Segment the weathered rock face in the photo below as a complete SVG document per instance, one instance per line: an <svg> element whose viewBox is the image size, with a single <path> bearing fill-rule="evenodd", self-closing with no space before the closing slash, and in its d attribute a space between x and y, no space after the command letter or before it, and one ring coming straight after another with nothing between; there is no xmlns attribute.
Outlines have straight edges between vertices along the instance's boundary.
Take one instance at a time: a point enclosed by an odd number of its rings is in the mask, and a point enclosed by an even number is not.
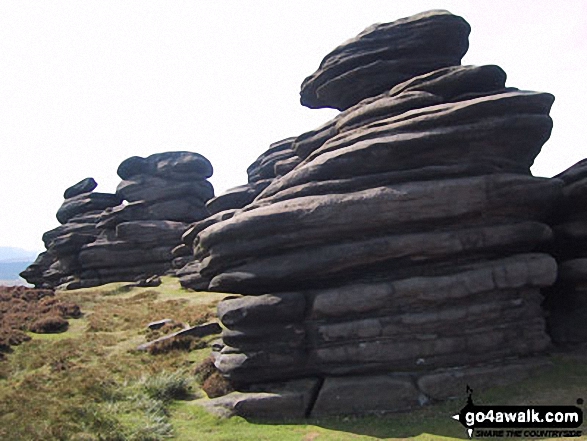
<svg viewBox="0 0 587 441"><path fill-rule="evenodd" d="M115 194L93 192L97 185L96 181L92 178L86 178L67 189L64 194L65 199L57 214L57 218L61 225L43 234L43 240L47 251L40 254L35 262L21 273L21 277L38 287L55 287L72 280L82 269L79 259L79 253L84 246L96 240L99 234L96 225L103 210L121 203L122 199Z"/></svg>
<svg viewBox="0 0 587 441"><path fill-rule="evenodd" d="M89 193L93 191L97 187L97 183L93 178L89 177L84 179L65 190L64 195L64 199L69 199L84 193Z"/></svg>
<svg viewBox="0 0 587 441"><path fill-rule="evenodd" d="M122 162L118 169L118 174L124 180L118 185L116 193L123 199L130 203L137 202L144 202L142 214L136 216L133 220L168 220L182 222L192 222L200 220L208 216L208 212L205 207L206 202L214 196L213 186L205 179L212 175L212 166L208 160L199 154L190 152L168 152L152 155L147 158L133 157Z"/></svg>
<svg viewBox="0 0 587 441"><path fill-rule="evenodd" d="M213 168L210 162L203 156L197 153L185 151L174 151L154 154L146 158L136 156L129 158L122 162L118 168L117 173L122 179L128 179L139 175L155 176L173 181L205 180L213 175Z"/></svg>
<svg viewBox="0 0 587 441"><path fill-rule="evenodd" d="M301 104L311 108L331 107L341 110L347 109L362 100L383 93L396 85L416 76L448 66L458 65L468 48L468 36L471 28L466 21L445 11L436 10L423 13L390 23L372 25L356 37L342 44L324 58L318 70L303 82L301 92Z"/></svg>
<svg viewBox="0 0 587 441"><path fill-rule="evenodd" d="M258 195L271 183L278 177L291 171L295 166L301 162L301 158L292 150L292 144L295 138L288 138L281 141L271 144L270 148L256 159L247 169L248 183L228 190L223 194L208 201L206 207L211 215L202 221L192 223L182 239L182 245L173 250L174 260L174 267L177 268L176 275L180 278L180 282L183 286L192 288L199 287L199 262L193 260L192 246L194 238L200 231L215 223L230 217L238 210L243 208L253 202Z"/></svg>
<svg viewBox="0 0 587 441"><path fill-rule="evenodd" d="M549 332L555 342L561 344L571 344L587 342L587 192L587 160L583 160L555 177L564 181L563 195L559 202L553 222L554 226L555 244L554 254L559 262L559 269L557 282L553 288L548 292L545 304L549 313L548 318Z"/></svg>
<svg viewBox="0 0 587 441"><path fill-rule="evenodd" d="M202 155L189 152L166 152L145 158L133 157L126 160L119 166L118 173L123 180L119 185L115 194L93 193L97 183L91 178L85 179L66 190L66 199L56 215L63 225L44 234L43 239L48 251L21 275L31 283L72 288L94 286L115 281L129 281L164 273L170 269L173 258L171 250L181 243L181 237L190 223L205 218L209 215L205 203L214 196L212 185L205 179L212 175L212 166Z"/></svg>
<svg viewBox="0 0 587 441"><path fill-rule="evenodd" d="M51 288L53 285L49 281L45 279L43 275L55 262L55 258L46 252L42 252L37 257L33 263L20 273L20 276L28 282L38 288Z"/></svg>
<svg viewBox="0 0 587 441"><path fill-rule="evenodd" d="M532 357L550 344L541 307L541 289L554 283L558 269L554 258L543 251L554 235L547 222L556 201L562 196L563 180L532 177L528 170L549 135L553 124L548 114L554 98L549 94L506 88L504 71L496 66L459 66L469 28L461 18L445 13L432 12L372 28L327 56L319 72L304 82L301 97L317 95L315 103L346 109L332 121L293 140L297 164L268 185L250 204L222 219L204 220L183 237L193 243L195 261L189 287L245 295L227 299L219 304L224 346L215 355L215 365L244 392L254 393L259 384L319 378L320 384L304 413L322 415L403 410L454 393L455 383L436 381L456 369L468 378L481 378L475 372L494 372L508 360ZM221 408L244 398L236 396L218 403Z"/></svg>

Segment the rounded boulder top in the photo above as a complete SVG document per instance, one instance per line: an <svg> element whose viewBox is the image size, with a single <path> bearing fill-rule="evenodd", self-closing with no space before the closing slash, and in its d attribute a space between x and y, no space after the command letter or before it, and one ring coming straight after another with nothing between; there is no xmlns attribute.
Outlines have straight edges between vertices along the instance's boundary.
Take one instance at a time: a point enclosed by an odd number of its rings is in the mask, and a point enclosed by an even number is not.
<svg viewBox="0 0 587 441"><path fill-rule="evenodd" d="M64 198L67 199L77 196L81 194L92 192L97 186L96 181L91 177L89 177L84 179L73 185L65 190L64 194Z"/></svg>
<svg viewBox="0 0 587 441"><path fill-rule="evenodd" d="M117 174L123 179L128 179L137 175L151 175L174 180L206 179L212 176L213 172L213 167L209 160L203 156L197 153L185 151L173 151L150 155L146 158L135 156L129 158L123 161L118 167Z"/></svg>
<svg viewBox="0 0 587 441"><path fill-rule="evenodd" d="M445 67L459 65L468 48L469 24L461 17L444 10L432 10L388 23L372 25L356 36L336 48L323 59L317 71L305 79L301 87L300 100L303 105L310 108L318 108L329 107L344 110L369 97L375 96L387 91L396 85L413 77Z"/></svg>

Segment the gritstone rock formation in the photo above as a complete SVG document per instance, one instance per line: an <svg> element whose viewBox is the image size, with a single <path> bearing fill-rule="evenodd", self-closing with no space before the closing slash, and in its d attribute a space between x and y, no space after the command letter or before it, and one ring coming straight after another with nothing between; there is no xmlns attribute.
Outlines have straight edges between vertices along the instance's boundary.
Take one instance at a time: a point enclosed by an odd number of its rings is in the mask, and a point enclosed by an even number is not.
<svg viewBox="0 0 587 441"><path fill-rule="evenodd" d="M547 291L548 325L555 342L568 343L586 341L587 304L586 199L587 167L583 161L553 179L533 177L528 169L550 135L552 95L506 87L506 74L499 66L460 66L468 45L469 24L446 11L431 11L391 23L374 25L334 50L302 84L301 103L309 107L335 107L343 112L317 129L273 144L248 169L248 183L215 198L207 179L212 173L210 162L196 153L176 152L126 159L117 170L123 180L114 195L93 192L97 184L89 177L67 190L57 218L63 225L43 235L47 250L22 275L37 286L81 287L160 274L174 267L184 287L235 294L217 305L223 326L222 341L214 344L215 365L238 391L204 402L212 411L225 415L293 417L375 413L403 410L463 393L467 384L475 388L515 381L545 364L539 356L549 345L541 291Z"/></svg>
<svg viewBox="0 0 587 441"><path fill-rule="evenodd" d="M65 200L55 216L62 225L43 234L43 241L47 250L37 257L36 261L21 273L21 277L37 287L55 287L71 280L73 275L80 272L82 268L79 261L79 254L83 246L96 240L99 234L96 225L103 211L107 208L119 205L122 201L121 197L114 194L92 192L97 185L93 178L86 178L67 189L64 193Z"/></svg>
<svg viewBox="0 0 587 441"><path fill-rule="evenodd" d="M549 290L545 304L549 314L548 318L549 332L554 342L562 344L587 343L587 164L587 160L583 160L555 177L564 181L563 195L557 207L553 230L555 237L555 248L554 253L559 263L559 269L557 282L553 288Z"/></svg>
<svg viewBox="0 0 587 441"><path fill-rule="evenodd" d="M170 251L181 242L181 237L190 223L209 216L205 203L214 196L212 185L206 179L212 175L212 167L209 161L199 154L190 152L167 152L152 155L147 158L131 157L120 164L118 174L122 179L115 194L93 193L96 183L92 178L87 178L66 190L64 203L56 215L62 225L44 234L43 239L48 252L40 254L36 262L20 275L37 286L46 285L73 288L95 286L114 281L129 281L164 273L170 269L173 257Z"/></svg>
<svg viewBox="0 0 587 441"><path fill-rule="evenodd" d="M44 278L44 274L55 262L55 257L45 252L41 252L37 257L33 263L20 273L20 277L26 280L28 283L33 285L37 288L50 289L55 285Z"/></svg>
<svg viewBox="0 0 587 441"><path fill-rule="evenodd" d="M469 27L463 19L440 10L369 28L331 53L302 85L302 102L310 107L329 106L345 110L330 122L293 140L292 148L298 158L282 176L274 179L250 204L241 209L222 212L195 225L183 238L193 242L196 272L183 285L241 295L221 301L217 310L224 327L222 348L215 353L215 365L240 391L207 403L221 413L261 416L283 416L349 414L402 410L464 391L465 384L496 383L509 376L518 377L536 364L533 357L550 345L541 308L541 288L553 285L557 271L555 259L541 250L552 240L552 229L545 223L562 190L562 180L532 177L528 169L552 130L549 111L554 98L551 94L525 91L505 86L506 74L497 66L460 66L460 58L467 50Z"/></svg>

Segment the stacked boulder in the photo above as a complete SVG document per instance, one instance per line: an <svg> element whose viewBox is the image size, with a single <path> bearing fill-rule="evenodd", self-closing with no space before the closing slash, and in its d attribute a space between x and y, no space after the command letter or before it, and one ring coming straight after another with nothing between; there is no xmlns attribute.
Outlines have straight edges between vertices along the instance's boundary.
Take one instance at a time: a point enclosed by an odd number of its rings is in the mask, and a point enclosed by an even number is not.
<svg viewBox="0 0 587 441"><path fill-rule="evenodd" d="M134 207L130 209L126 206L119 212L113 214L114 218L129 220L162 219L181 222L192 222L206 218L210 214L205 207L206 202L214 196L213 187L207 179L212 176L213 170L211 163L204 157L196 153L179 151L154 154L146 158L136 157L129 158L121 163L117 171L118 175L123 179L117 188L116 193Z"/></svg>
<svg viewBox="0 0 587 441"><path fill-rule="evenodd" d="M215 353L215 365L240 391L206 404L247 416L276 416L350 414L401 410L463 392L465 385L502 381L508 371L519 378L550 343L541 309L541 289L553 284L558 268L552 256L541 251L552 239L552 229L545 223L562 191L562 180L533 177L528 170L550 134L552 95L505 87L506 74L497 66L460 66L460 59L467 49L468 23L445 11L432 11L392 23L373 26L327 55L317 71L302 84L302 104L346 109L332 121L293 140L292 148L302 162L267 186L255 200L226 219L210 224L191 236L199 269L194 288L245 295L228 298L219 304L224 346Z"/></svg>
<svg viewBox="0 0 587 441"><path fill-rule="evenodd" d="M554 254L559 262L559 272L556 284L548 293L545 305L549 314L548 319L549 332L554 342L561 345L587 343L587 160L583 160L556 176L564 182L563 195L559 202L553 222L554 226L555 244Z"/></svg>
<svg viewBox="0 0 587 441"><path fill-rule="evenodd" d="M330 107L340 110L345 110L363 100L386 92L392 87L417 76L445 67L459 65L468 48L468 36L471 28L466 21L445 11L430 11L388 23L371 25L354 38L347 41L324 58L316 72L304 80L300 94L302 104L310 108Z"/></svg>
<svg viewBox="0 0 587 441"><path fill-rule="evenodd" d="M212 164L200 154L189 152L167 152L152 155L146 158L132 157L122 162L117 171L122 180L115 193L127 203L104 211L97 226L101 230L97 240L84 246L80 252L79 258L83 268L80 278L82 286L100 284L116 281L130 281L164 273L171 269L173 257L171 250L181 242L181 237L190 223L208 217L206 202L214 196L213 188L207 179L212 175Z"/></svg>
<svg viewBox="0 0 587 441"><path fill-rule="evenodd" d="M47 250L39 255L34 263L21 273L21 277L38 287L56 287L73 281L82 268L78 257L83 246L96 240L100 232L95 228L103 211L108 208L119 205L122 201L121 197L115 194L93 192L98 185L92 177L84 179L70 187L64 193L64 201L56 216L61 225L43 234L43 241Z"/></svg>
<svg viewBox="0 0 587 441"><path fill-rule="evenodd" d="M171 250L181 242L181 237L191 222L203 219L209 215L205 203L214 196L213 187L207 179L212 175L212 166L207 159L196 153L179 151L155 154L146 158L132 157L122 162L118 169L118 175L123 179L117 188L116 194L89 193L96 185L84 187L84 193L76 194L66 191L66 200L56 216L63 225L45 234L43 238L47 248L47 254L53 257L54 262L49 270L43 272L40 280L69 289L94 286L117 281L130 281L162 274L171 269L173 257ZM34 264L22 274L29 282L37 284L38 280L34 276L38 273ZM54 275L50 272L55 269L60 271Z"/></svg>

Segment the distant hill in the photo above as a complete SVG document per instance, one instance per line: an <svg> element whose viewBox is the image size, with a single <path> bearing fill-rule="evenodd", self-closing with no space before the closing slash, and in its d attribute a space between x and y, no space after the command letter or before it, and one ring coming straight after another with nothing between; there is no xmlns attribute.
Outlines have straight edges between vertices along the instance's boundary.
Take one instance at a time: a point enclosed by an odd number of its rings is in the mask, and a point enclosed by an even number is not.
<svg viewBox="0 0 587 441"><path fill-rule="evenodd" d="M25 269L29 265L34 261L32 260L26 260L28 261L0 262L0 285L9 285L24 284L27 282L19 277L19 273Z"/></svg>
<svg viewBox="0 0 587 441"><path fill-rule="evenodd" d="M27 250L15 247L4 247L0 246L0 262L21 262L28 261L33 262L39 252L35 251Z"/></svg>
<svg viewBox="0 0 587 441"><path fill-rule="evenodd" d="M22 271L34 261L38 253L35 251L26 250L15 247L0 247L0 285L19 285L26 284L26 281L19 277L19 273Z"/></svg>

